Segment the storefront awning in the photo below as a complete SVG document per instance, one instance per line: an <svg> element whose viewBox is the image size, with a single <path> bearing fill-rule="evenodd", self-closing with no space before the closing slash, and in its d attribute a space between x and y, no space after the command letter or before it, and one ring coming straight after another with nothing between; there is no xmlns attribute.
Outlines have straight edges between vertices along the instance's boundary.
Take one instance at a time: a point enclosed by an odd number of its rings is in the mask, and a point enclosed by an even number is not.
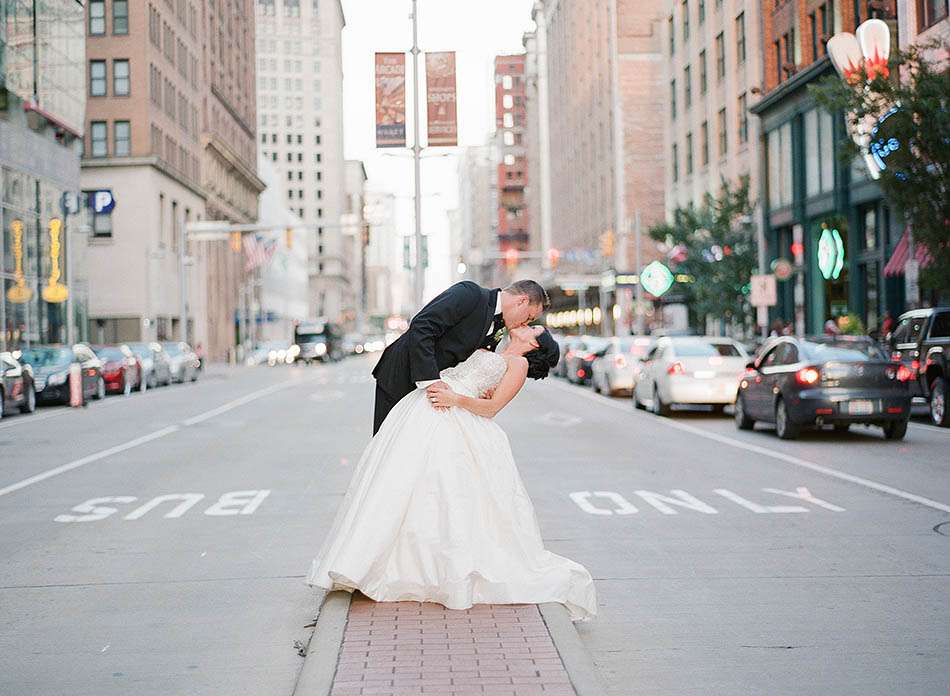
<svg viewBox="0 0 950 696"><path fill-rule="evenodd" d="M909 228L906 227L891 257L885 266L884 271L884 276L896 276L903 275L904 271L904 267L909 255L909 247L908 240ZM932 258L926 248L920 244L915 244L915 256L921 267L925 267L931 263Z"/></svg>

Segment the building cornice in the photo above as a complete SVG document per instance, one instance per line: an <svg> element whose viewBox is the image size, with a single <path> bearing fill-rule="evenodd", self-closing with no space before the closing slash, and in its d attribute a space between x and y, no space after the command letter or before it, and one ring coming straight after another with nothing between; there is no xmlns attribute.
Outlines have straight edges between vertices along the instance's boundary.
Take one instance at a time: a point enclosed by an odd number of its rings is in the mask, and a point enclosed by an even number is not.
<svg viewBox="0 0 950 696"><path fill-rule="evenodd" d="M237 172L247 185L259 194L266 188L266 184L259 178L254 170L250 169L224 141L215 134L207 134L202 138L203 146L207 149L212 150L216 156L223 160L233 171Z"/></svg>
<svg viewBox="0 0 950 696"><path fill-rule="evenodd" d="M112 158L84 158L80 160L81 170L101 168L113 168L117 169L149 166L153 167L205 200L209 197L208 192L200 186L184 178L156 155L149 156Z"/></svg>
<svg viewBox="0 0 950 696"><path fill-rule="evenodd" d="M829 57L825 56L779 85L755 104L749 107L749 111L757 116L761 115L783 100L809 83L824 75L833 68Z"/></svg>
<svg viewBox="0 0 950 696"><path fill-rule="evenodd" d="M212 85L211 92L247 135L256 141L256 133L245 120L233 107L230 102L216 85Z"/></svg>

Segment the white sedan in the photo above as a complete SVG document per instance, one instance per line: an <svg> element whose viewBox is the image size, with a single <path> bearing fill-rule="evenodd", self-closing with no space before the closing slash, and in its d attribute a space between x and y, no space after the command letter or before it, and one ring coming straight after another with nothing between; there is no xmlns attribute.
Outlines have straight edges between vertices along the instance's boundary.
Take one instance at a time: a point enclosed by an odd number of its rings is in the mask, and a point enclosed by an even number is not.
<svg viewBox="0 0 950 696"><path fill-rule="evenodd" d="M725 405L734 403L740 381L749 359L748 355L740 344L730 338L685 336L660 338L655 346L645 358L634 389L633 400L637 408L649 408L658 415L669 415L672 404L711 405L720 412Z"/></svg>
<svg viewBox="0 0 950 696"><path fill-rule="evenodd" d="M626 336L611 338L608 346L598 354L591 366L591 379L594 390L611 396L622 391L628 396L632 391L636 373L643 359L655 343L655 339L647 336Z"/></svg>

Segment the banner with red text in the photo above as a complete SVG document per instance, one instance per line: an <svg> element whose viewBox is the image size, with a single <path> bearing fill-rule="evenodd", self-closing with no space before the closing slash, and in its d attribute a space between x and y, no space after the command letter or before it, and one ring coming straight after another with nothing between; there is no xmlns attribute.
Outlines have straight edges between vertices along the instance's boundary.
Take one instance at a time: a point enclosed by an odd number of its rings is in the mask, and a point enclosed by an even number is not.
<svg viewBox="0 0 950 696"><path fill-rule="evenodd" d="M455 56L454 52L425 53L427 96L427 133L429 146L456 146L458 142Z"/></svg>

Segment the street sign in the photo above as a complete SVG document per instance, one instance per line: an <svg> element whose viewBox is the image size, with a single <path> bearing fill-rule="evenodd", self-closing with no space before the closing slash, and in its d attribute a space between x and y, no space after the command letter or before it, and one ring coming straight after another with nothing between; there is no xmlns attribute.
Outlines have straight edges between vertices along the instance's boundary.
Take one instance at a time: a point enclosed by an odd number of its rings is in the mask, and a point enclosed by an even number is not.
<svg viewBox="0 0 950 696"><path fill-rule="evenodd" d="M78 213L80 208L79 202L79 198L75 192L67 191L62 194L60 204L63 216Z"/></svg>
<svg viewBox="0 0 950 696"><path fill-rule="evenodd" d="M94 213L99 214L107 213L113 210L115 206L115 200L111 190L94 190L87 192L87 205Z"/></svg>
<svg viewBox="0 0 950 696"><path fill-rule="evenodd" d="M777 258L771 262L771 267L777 280L784 281L791 277L794 269L790 261L784 258Z"/></svg>
<svg viewBox="0 0 950 696"><path fill-rule="evenodd" d="M643 269L640 279L644 289L652 295L659 297L668 291L674 282L674 276L665 265L657 261L653 261Z"/></svg>
<svg viewBox="0 0 950 696"><path fill-rule="evenodd" d="M751 289L750 296L750 301L753 306L758 307L765 307L777 305L777 287L775 275L770 274L752 275L750 285Z"/></svg>

